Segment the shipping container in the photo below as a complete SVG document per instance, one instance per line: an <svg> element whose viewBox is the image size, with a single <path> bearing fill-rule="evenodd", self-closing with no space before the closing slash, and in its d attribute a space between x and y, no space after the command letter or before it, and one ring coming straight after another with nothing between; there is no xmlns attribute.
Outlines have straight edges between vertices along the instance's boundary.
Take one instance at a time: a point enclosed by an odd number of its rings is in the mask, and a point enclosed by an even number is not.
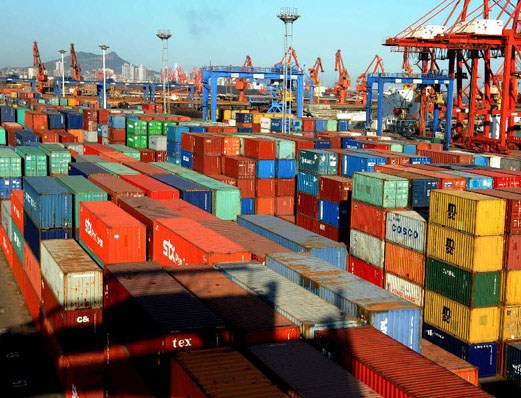
<svg viewBox="0 0 521 398"><path fill-rule="evenodd" d="M10 199L12 190L22 190L22 178L18 177L0 177L0 199Z"/></svg>
<svg viewBox="0 0 521 398"><path fill-rule="evenodd" d="M221 220L210 213L209 213L181 199L175 199L171 200L154 200L162 205L173 211L178 217L188 218L194 221L200 222L203 221L216 221Z"/></svg>
<svg viewBox="0 0 521 398"><path fill-rule="evenodd" d="M276 148L275 142L270 140L259 138L244 138L243 142L243 146L244 156L252 158L259 160L272 160L276 159Z"/></svg>
<svg viewBox="0 0 521 398"><path fill-rule="evenodd" d="M247 228L293 251L300 252L307 252L332 264L339 269L345 270L347 252L344 244L336 242L299 227L276 217L265 215L251 215L249 216L239 216L237 222L238 224Z"/></svg>
<svg viewBox="0 0 521 398"><path fill-rule="evenodd" d="M374 236L355 229L350 229L350 244L349 253L354 256L380 269L384 269L385 257L385 241Z"/></svg>
<svg viewBox="0 0 521 398"><path fill-rule="evenodd" d="M304 214L308 216L316 218L318 214L319 208L319 200L317 197L301 192L297 192L296 201L296 208L298 213Z"/></svg>
<svg viewBox="0 0 521 398"><path fill-rule="evenodd" d="M386 240L417 251L424 254L426 247L427 223L424 217L415 211L389 211L386 216L385 237Z"/></svg>
<svg viewBox="0 0 521 398"><path fill-rule="evenodd" d="M489 190L483 190L478 192L481 194L491 196L496 198L500 198L506 201L505 234L521 234L521 195L503 190L495 189L491 189Z"/></svg>
<svg viewBox="0 0 521 398"><path fill-rule="evenodd" d="M466 187L468 189L492 189L493 185L493 180L491 177L483 176L479 176L475 174L459 171L451 170L446 173L450 174L465 178L467 182Z"/></svg>
<svg viewBox="0 0 521 398"><path fill-rule="evenodd" d="M307 173L301 172L299 170L297 177L297 190L314 196L318 196L319 192L319 177L315 175Z"/></svg>
<svg viewBox="0 0 521 398"><path fill-rule="evenodd" d="M108 162L98 162L100 163L96 163L96 165L107 171L111 174L116 176L129 175L137 175L141 174L137 171L123 165L123 164Z"/></svg>
<svg viewBox="0 0 521 398"><path fill-rule="evenodd" d="M383 396L392 398L407 397L441 398L482 397L490 397L490 395L442 367L427 359L421 355L405 348L401 345L371 327L360 327L347 329L335 332L326 331L317 333L317 338L314 344L325 354L343 367L354 376ZM396 367L396 357L408 365L401 367Z"/></svg>
<svg viewBox="0 0 521 398"><path fill-rule="evenodd" d="M70 152L58 144L42 144L38 147L43 153L47 155L48 159L48 170L50 175L68 175L68 165L71 160L71 156Z"/></svg>
<svg viewBox="0 0 521 398"><path fill-rule="evenodd" d="M449 333L461 340L469 344L482 343L498 340L500 324L500 312L498 307L493 307L471 308L429 290L425 290L425 297L424 321Z"/></svg>
<svg viewBox="0 0 521 398"><path fill-rule="evenodd" d="M248 179L255 178L256 172L256 164L255 160L244 157L237 156L235 157L223 157L223 173L228 176L239 179Z"/></svg>
<svg viewBox="0 0 521 398"><path fill-rule="evenodd" d="M316 175L336 175L338 171L338 155L335 153L322 150L303 150L299 151L298 166L299 171Z"/></svg>
<svg viewBox="0 0 521 398"><path fill-rule="evenodd" d="M41 151L37 148L29 146L15 146L15 151L22 159L22 163L23 173L25 177L32 176L45 176L48 174L47 170L47 156Z"/></svg>
<svg viewBox="0 0 521 398"><path fill-rule="evenodd" d="M382 157L374 155L365 154L361 153L351 153L347 154L342 154L342 160L341 175L345 177L353 177L354 173L365 172L371 172L375 171L375 165L381 164L385 164L386 160Z"/></svg>
<svg viewBox="0 0 521 398"><path fill-rule="evenodd" d="M109 176L113 174L93 163L89 162L70 162L68 168L68 175L78 175L87 178L92 175L102 175Z"/></svg>
<svg viewBox="0 0 521 398"><path fill-rule="evenodd" d="M385 270L423 287L425 279L425 254L386 241L385 246Z"/></svg>
<svg viewBox="0 0 521 398"><path fill-rule="evenodd" d="M43 300L42 299L42 272L41 268L40 263L33 253L27 242L23 242L23 270L25 273L28 282L35 293L39 301ZM24 287L19 286L20 290Z"/></svg>
<svg viewBox="0 0 521 398"><path fill-rule="evenodd" d="M300 327L301 334L304 339L312 339L316 331L327 329L338 329L357 326L360 322L348 316L337 308L273 271L258 263L220 263L215 265L226 277L250 293L260 298L271 306L279 313Z"/></svg>
<svg viewBox="0 0 521 398"><path fill-rule="evenodd" d="M351 203L351 220L350 224L351 228L361 231L383 240L386 235L386 218L387 210L354 200Z"/></svg>
<svg viewBox="0 0 521 398"><path fill-rule="evenodd" d="M499 235L504 233L505 225L505 220L506 204L505 200L467 191L458 191L436 190L431 192L431 204L429 210L429 221L441 225L474 235L481 236Z"/></svg>
<svg viewBox="0 0 521 398"><path fill-rule="evenodd" d="M385 276L385 284L384 286L386 290L416 305L423 308L424 300L424 290L422 286L413 283L405 279L386 271Z"/></svg>
<svg viewBox="0 0 521 398"><path fill-rule="evenodd" d="M179 198L179 192L178 190L155 179L149 176L143 175L125 175L120 177L121 179L131 184L144 191L145 195L153 199L175 199Z"/></svg>
<svg viewBox="0 0 521 398"><path fill-rule="evenodd" d="M314 397L329 398L346 397L373 398L381 396L323 355L318 350L303 342L289 342L285 343L259 345L249 348L249 352L268 369L282 380L290 397Z"/></svg>
<svg viewBox="0 0 521 398"><path fill-rule="evenodd" d="M350 223L351 210L348 202L344 201L339 204L320 199L318 205L318 217L319 221L326 223L337 228L347 229L347 227Z"/></svg>
<svg viewBox="0 0 521 398"><path fill-rule="evenodd" d="M108 193L110 200L116 204L117 204L120 198L127 197L141 197L145 195L144 191L129 183L113 175L106 176L102 175L94 175L89 177L89 179L92 183L101 188Z"/></svg>
<svg viewBox="0 0 521 398"><path fill-rule="evenodd" d="M506 362L505 366L506 376L507 379L512 381L519 385L521 384L521 370L520 372L521 364L521 343L517 342L514 342L509 344L507 342L505 356Z"/></svg>
<svg viewBox="0 0 521 398"><path fill-rule="evenodd" d="M521 270L504 270L503 273L503 279L502 294L501 301L503 305L516 305L521 304Z"/></svg>
<svg viewBox="0 0 521 398"><path fill-rule="evenodd" d="M133 217L118 207L112 202L82 202L80 205L80 238L91 251L105 264L111 264L125 262L142 261L146 261L146 227Z"/></svg>
<svg viewBox="0 0 521 398"><path fill-rule="evenodd" d="M398 177L381 173L355 173L353 180L353 199L358 201L385 208L404 208L408 206L409 192L409 181L403 178Z"/></svg>
<svg viewBox="0 0 521 398"><path fill-rule="evenodd" d="M319 182L319 192L318 196L322 199L327 200L331 202L337 203L349 200L351 193L351 188L352 180L348 178L339 176L321 176Z"/></svg>
<svg viewBox="0 0 521 398"><path fill-rule="evenodd" d="M151 175L151 177L178 190L181 199L197 207L210 213L212 212L212 198L211 191L207 188L199 184L187 180L181 177L173 175L164 175Z"/></svg>
<svg viewBox="0 0 521 398"><path fill-rule="evenodd" d="M22 158L13 150L9 148L0 148L0 177L22 177Z"/></svg>
<svg viewBox="0 0 521 398"><path fill-rule="evenodd" d="M384 285L384 270L376 267L351 255L349 259L347 271L383 289Z"/></svg>
<svg viewBox="0 0 521 398"><path fill-rule="evenodd" d="M497 271L501 269L503 264L503 250L504 244L502 235L494 236L475 236L431 223L428 228L427 256L433 257L449 264L455 265L470 271L477 272ZM495 221L491 224L497 224Z"/></svg>
<svg viewBox="0 0 521 398"><path fill-rule="evenodd" d="M521 339L521 305L509 305L507 306L500 306L501 315L500 337L499 335L500 340L504 341L512 339Z"/></svg>
<svg viewBox="0 0 521 398"><path fill-rule="evenodd" d="M521 176L517 175L513 175L491 170L487 170L469 169L468 172L470 173L488 177L491 177L493 180L493 188L513 188L521 186Z"/></svg>

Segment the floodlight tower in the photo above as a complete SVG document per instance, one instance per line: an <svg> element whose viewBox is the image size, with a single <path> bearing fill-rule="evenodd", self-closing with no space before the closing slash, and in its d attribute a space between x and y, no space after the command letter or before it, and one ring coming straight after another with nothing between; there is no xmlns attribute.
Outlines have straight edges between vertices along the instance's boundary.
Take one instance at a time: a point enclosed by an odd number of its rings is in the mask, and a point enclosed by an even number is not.
<svg viewBox="0 0 521 398"><path fill-rule="evenodd" d="M64 54L67 52L63 49L62 49L58 51L61 55L61 65L62 83L62 95L65 99L65 87L64 82L65 78L64 59Z"/></svg>
<svg viewBox="0 0 521 398"><path fill-rule="evenodd" d="M102 56L103 76L103 109L107 109L107 101L106 80L106 50L109 49L109 46L105 44L100 44L99 46L102 51Z"/></svg>
<svg viewBox="0 0 521 398"><path fill-rule="evenodd" d="M162 75L163 85L163 113L167 113L166 102L166 81L168 73L168 40L172 35L169 30L158 30L156 35L162 42L162 65L163 71Z"/></svg>
<svg viewBox="0 0 521 398"><path fill-rule="evenodd" d="M283 22L285 27L284 38L284 47L283 70L283 102L282 111L283 115L282 126L282 133L286 134L287 112L287 108L288 64L290 59L289 48L292 44L293 32L293 24L300 16L298 13L296 8L282 7L277 17Z"/></svg>

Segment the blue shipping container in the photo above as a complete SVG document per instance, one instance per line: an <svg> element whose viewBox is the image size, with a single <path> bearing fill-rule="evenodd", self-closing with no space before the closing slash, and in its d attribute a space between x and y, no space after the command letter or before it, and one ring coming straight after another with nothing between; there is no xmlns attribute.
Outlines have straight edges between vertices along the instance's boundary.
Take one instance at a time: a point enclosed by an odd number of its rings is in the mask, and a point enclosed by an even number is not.
<svg viewBox="0 0 521 398"><path fill-rule="evenodd" d="M237 130L238 133L252 133L252 128L248 127L238 127Z"/></svg>
<svg viewBox="0 0 521 398"><path fill-rule="evenodd" d="M302 120L300 119L289 119L291 122L291 130L295 132L301 132L302 130Z"/></svg>
<svg viewBox="0 0 521 398"><path fill-rule="evenodd" d="M174 126L170 125L168 126L167 127L167 141L170 142L181 142L181 137L183 133L185 133L189 132L189 131L188 127L184 126Z"/></svg>
<svg viewBox="0 0 521 398"><path fill-rule="evenodd" d="M171 175L151 175L150 177L162 182L179 190L180 194L180 198L197 207L210 213L212 213L212 191L201 185L187 180L179 176Z"/></svg>
<svg viewBox="0 0 521 398"><path fill-rule="evenodd" d="M177 142L167 142L167 154L170 155L180 155L181 153L181 143Z"/></svg>
<svg viewBox="0 0 521 398"><path fill-rule="evenodd" d="M29 145L32 143L39 143L40 139L40 138L30 131L25 130L23 131L16 131L15 134L15 142L17 146L20 146Z"/></svg>
<svg viewBox="0 0 521 398"><path fill-rule="evenodd" d="M466 179L466 189L493 189L493 179L490 177L482 176L475 174L465 172L461 171L447 170L446 173L457 176L462 177Z"/></svg>
<svg viewBox="0 0 521 398"><path fill-rule="evenodd" d="M334 203L320 199L319 202L319 207L318 220L338 228L349 225L350 206L348 201L343 201L339 203Z"/></svg>
<svg viewBox="0 0 521 398"><path fill-rule="evenodd" d="M79 175L87 178L91 175L101 174L102 175L111 175L111 173L104 169L98 166L94 163L88 162L70 162L68 167L69 175Z"/></svg>
<svg viewBox="0 0 521 398"><path fill-rule="evenodd" d="M410 159L410 164L414 165L415 164L431 164L431 160L429 157L419 156L411 156Z"/></svg>
<svg viewBox="0 0 521 398"><path fill-rule="evenodd" d="M22 184L22 178L18 177L0 177L0 199L10 199L12 190L21 190L23 185Z"/></svg>
<svg viewBox="0 0 521 398"><path fill-rule="evenodd" d="M473 155L473 162L475 165L484 166L489 166L489 158L485 156L475 155Z"/></svg>
<svg viewBox="0 0 521 398"><path fill-rule="evenodd" d="M249 215L254 214L254 210L255 200L254 198L242 198L241 201L241 214L244 215Z"/></svg>
<svg viewBox="0 0 521 398"><path fill-rule="evenodd" d="M517 342L514 342L506 344L505 349L505 374L506 378L516 383L516 384L521 385L521 343Z"/></svg>
<svg viewBox="0 0 521 398"><path fill-rule="evenodd" d="M274 160L257 160L256 163L256 177L264 179L275 178L276 174L276 161Z"/></svg>
<svg viewBox="0 0 521 398"><path fill-rule="evenodd" d="M338 131L340 131L344 132L349 130L349 121L347 120L338 120Z"/></svg>
<svg viewBox="0 0 521 398"><path fill-rule="evenodd" d="M240 123L253 123L253 114L249 113L237 113L236 116L236 121Z"/></svg>
<svg viewBox="0 0 521 398"><path fill-rule="evenodd" d="M281 178L285 179L290 178L294 178L296 174L296 160L290 159L278 159L280 160L276 160L276 178Z"/></svg>
<svg viewBox="0 0 521 398"><path fill-rule="evenodd" d="M189 132L200 133L204 133L206 132L206 128L203 126L188 126L189 130Z"/></svg>
<svg viewBox="0 0 521 398"><path fill-rule="evenodd" d="M24 239L39 262L40 260L40 244L42 240L59 239L70 239L74 237L72 228L61 228L43 229L39 229L29 215L24 210Z"/></svg>
<svg viewBox="0 0 521 398"><path fill-rule="evenodd" d="M404 154L415 155L417 154L417 148L416 144L409 144L403 143L403 152Z"/></svg>
<svg viewBox="0 0 521 398"><path fill-rule="evenodd" d="M110 115L108 121L108 126L114 128L121 129L125 129L126 127L126 120L125 116L121 115Z"/></svg>
<svg viewBox="0 0 521 398"><path fill-rule="evenodd" d="M51 112L47 111L48 119L49 129L64 129L65 127L65 119L63 114L56 112Z"/></svg>
<svg viewBox="0 0 521 398"><path fill-rule="evenodd" d="M284 119L278 118L275 118L271 119L271 130L274 132L282 132L283 120ZM286 131L289 131L290 129L290 119L286 119Z"/></svg>
<svg viewBox="0 0 521 398"><path fill-rule="evenodd" d="M8 122L16 122L16 109L6 105L0 107L0 121L1 123Z"/></svg>
<svg viewBox="0 0 521 398"><path fill-rule="evenodd" d="M349 150L358 149L362 149L363 145L363 143L359 141L353 139L349 137L342 137L341 140L341 148L344 149L351 149Z"/></svg>
<svg viewBox="0 0 521 398"><path fill-rule="evenodd" d="M473 344L468 344L445 332L431 325L424 323L423 328L423 338L462 359L479 368L479 378L496 376L497 366L497 342Z"/></svg>
<svg viewBox="0 0 521 398"><path fill-rule="evenodd" d="M193 154L190 152L186 150L182 150L181 153L181 166L186 167L184 168L192 169L193 158Z"/></svg>
<svg viewBox="0 0 521 398"><path fill-rule="evenodd" d="M65 228L72 228L73 220L72 194L52 177L43 176L41 177L24 177L23 183L24 187L24 210L33 220L38 229Z"/></svg>
<svg viewBox="0 0 521 398"><path fill-rule="evenodd" d="M297 179L297 190L314 196L318 196L319 186L319 179L316 175L302 172L298 172Z"/></svg>
<svg viewBox="0 0 521 398"><path fill-rule="evenodd" d="M68 111L62 110L61 113L63 113L65 117L65 125L67 130L74 129L83 129L83 114L75 111Z"/></svg>
<svg viewBox="0 0 521 398"><path fill-rule="evenodd" d="M374 172L374 166L380 164L386 164L386 159L381 157L369 155L361 154L342 154L342 175L345 177L352 177L355 172Z"/></svg>
<svg viewBox="0 0 521 398"><path fill-rule="evenodd" d="M327 120L323 119L315 119L315 131L319 132L326 131L327 127Z"/></svg>
<svg viewBox="0 0 521 398"><path fill-rule="evenodd" d="M236 219L238 224L251 230L256 233L285 247L290 250L297 252L307 252L331 264L337 268L344 270L346 269L346 262L347 250L344 244L326 238L274 216L266 215L250 215L246 216L240 216Z"/></svg>
<svg viewBox="0 0 521 398"><path fill-rule="evenodd" d="M330 149L331 147L331 141L322 139L316 139L318 140L314 140L314 148L317 149Z"/></svg>
<svg viewBox="0 0 521 398"><path fill-rule="evenodd" d="M181 156L180 154L178 155L171 155L173 156L167 155L167 162L170 163L178 165L182 164L181 163Z"/></svg>
<svg viewBox="0 0 521 398"><path fill-rule="evenodd" d="M411 187L410 191L412 207L414 208L427 207L429 206L430 191L438 188L438 183L437 179L428 177L422 177L420 178L416 178L410 179L411 183Z"/></svg>

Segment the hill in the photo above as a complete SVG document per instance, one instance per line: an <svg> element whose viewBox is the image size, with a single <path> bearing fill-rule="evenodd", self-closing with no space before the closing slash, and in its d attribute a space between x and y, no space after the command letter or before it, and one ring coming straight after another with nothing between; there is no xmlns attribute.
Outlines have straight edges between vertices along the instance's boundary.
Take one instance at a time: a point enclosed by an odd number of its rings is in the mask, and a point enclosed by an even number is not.
<svg viewBox="0 0 521 398"><path fill-rule="evenodd" d="M102 68L102 55L86 52L80 52L75 52L79 64L84 72L94 69ZM121 73L122 65L129 62L123 59L114 52L106 52L106 67L112 69L117 73ZM61 57L44 63L48 71L51 71L55 69L56 62L61 61ZM70 66L70 56L65 54L64 61L66 67Z"/></svg>

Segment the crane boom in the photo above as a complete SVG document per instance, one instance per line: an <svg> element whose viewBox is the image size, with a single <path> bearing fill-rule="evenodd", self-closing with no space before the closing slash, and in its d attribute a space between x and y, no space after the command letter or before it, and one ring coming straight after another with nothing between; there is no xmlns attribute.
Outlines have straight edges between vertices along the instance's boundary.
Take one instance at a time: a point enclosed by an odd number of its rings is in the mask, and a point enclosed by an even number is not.
<svg viewBox="0 0 521 398"><path fill-rule="evenodd" d="M321 102L320 101L320 90L321 82L319 74L320 72L324 72L322 64L321 59L322 58L318 57L313 67L312 68L308 68L310 81L311 80L316 88L318 86L317 103Z"/></svg>
<svg viewBox="0 0 521 398"><path fill-rule="evenodd" d="M345 104L347 90L349 89L350 83L350 76L346 68L345 68L343 60L341 54L341 50L337 50L335 57L335 71L338 71L338 79L335 85L334 89L336 97L338 98L339 104Z"/></svg>
<svg viewBox="0 0 521 398"><path fill-rule="evenodd" d="M367 77L368 73L377 73L378 71L381 73L385 73L384 67L383 60L379 55L375 55L371 62L363 73L358 76L356 83L356 92L360 95L361 99L359 104L366 105L367 101Z"/></svg>
<svg viewBox="0 0 521 398"><path fill-rule="evenodd" d="M76 54L75 52L74 43L70 43L70 66L72 69L73 79L77 81L79 81L83 79L82 75L81 74L81 67L77 60ZM79 85L76 85L74 91L74 96L77 96L81 94L81 90Z"/></svg>
<svg viewBox="0 0 521 398"><path fill-rule="evenodd" d="M33 65L36 70L36 76L38 83L38 91L43 92L45 84L48 80L46 67L42 62L40 57L39 52L37 41L33 41Z"/></svg>
<svg viewBox="0 0 521 398"><path fill-rule="evenodd" d="M239 96L238 101L240 102L244 102L246 101L245 90L247 87L247 79L243 78L236 78L235 83L235 87L239 92ZM252 67L252 61L250 56L246 54L246 58L243 65L243 69L246 70L250 70Z"/></svg>

